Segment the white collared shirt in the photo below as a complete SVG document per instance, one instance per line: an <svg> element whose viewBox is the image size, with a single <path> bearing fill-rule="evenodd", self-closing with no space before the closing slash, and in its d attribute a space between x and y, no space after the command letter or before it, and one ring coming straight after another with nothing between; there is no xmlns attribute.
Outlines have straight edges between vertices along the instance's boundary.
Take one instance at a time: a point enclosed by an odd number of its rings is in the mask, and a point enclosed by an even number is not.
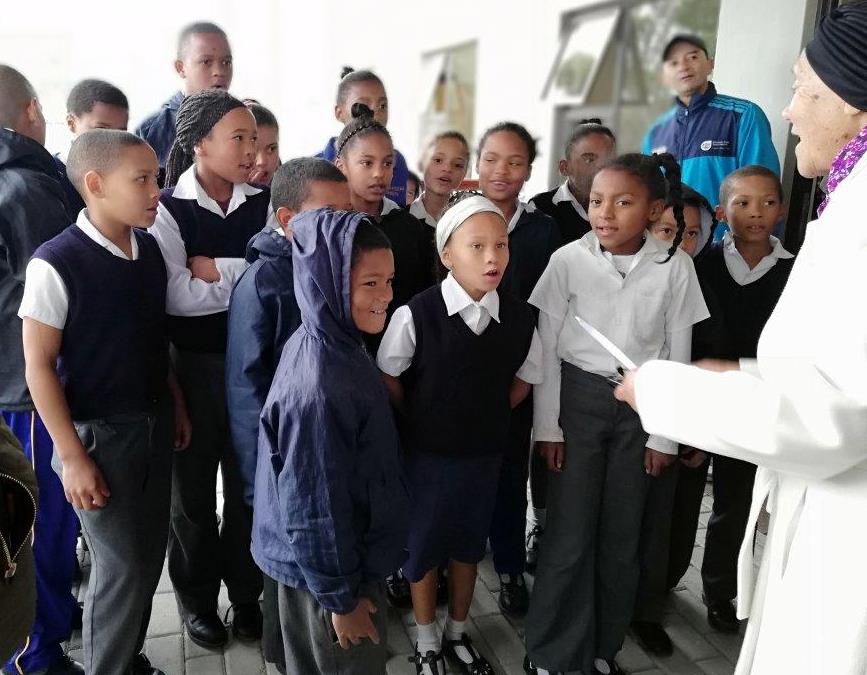
<svg viewBox="0 0 867 675"><path fill-rule="evenodd" d="M428 212L425 207L421 196L412 202L409 208L409 213L418 219L424 222L431 227L435 229L437 225L437 219Z"/></svg>
<svg viewBox="0 0 867 675"><path fill-rule="evenodd" d="M400 205L387 197L383 197L383 202L380 217L384 216L392 211L401 209Z"/></svg>
<svg viewBox="0 0 867 675"><path fill-rule="evenodd" d="M17 314L21 318L30 318L59 330L64 328L67 319L69 302L68 291L60 275L51 264L41 258L32 258L26 267L23 297ZM130 233L131 259L92 224L87 215L87 209L82 209L75 224L91 239L115 256L127 260L137 260L139 256L138 243L132 231Z"/></svg>
<svg viewBox="0 0 867 675"><path fill-rule="evenodd" d="M573 318L576 314L597 329L639 365L651 359L666 359L688 362L690 358L692 326L709 316L690 257L680 249L668 263L660 264L667 254L667 245L648 235L642 247L630 260L620 256L625 274L621 276L610 253L603 251L595 234L591 232L556 251L528 301L540 309L539 332L543 348L544 380L534 391L534 434L537 441L564 441L559 421L560 401L560 364L565 361L588 372L604 376L616 375L618 364ZM649 447L672 454L676 453L676 444L653 436L648 442Z"/></svg>
<svg viewBox="0 0 867 675"><path fill-rule="evenodd" d="M168 275L166 310L168 314L179 316L200 316L218 313L227 310L232 289L235 283L248 265L243 257L233 258L216 258L215 263L221 278L216 282L207 282L193 277L187 266L188 256L178 223L164 205L160 202L154 224L150 231L158 242L166 264ZM262 190L246 183L234 184L231 198L225 214L217 202L207 194L197 179L194 164L180 176L173 193L173 198L195 200L200 207L222 218L226 217L244 204L249 196L258 195ZM267 225L278 225L276 218L269 207Z"/></svg>
<svg viewBox="0 0 867 675"><path fill-rule="evenodd" d="M403 305L396 310L383 336L377 355L377 366L386 374L397 377L411 366L416 346L416 338L414 322L409 306ZM467 326L477 335L482 335L492 319L499 322L499 297L496 290L488 292L476 303L450 273L440 286L449 317L457 313ZM534 329L529 352L516 377L530 384L538 384L542 377L542 348L537 331Z"/></svg>
<svg viewBox="0 0 867 675"><path fill-rule="evenodd" d="M748 265L737 248L732 234L729 230L723 237L723 251L725 264L733 280L741 286L747 285L758 280L771 270L779 259L787 259L795 257L783 247L779 239L772 235L770 236L771 252L760 261L754 268L750 269Z"/></svg>
<svg viewBox="0 0 867 675"><path fill-rule="evenodd" d="M578 201L570 189L569 189L568 180L563 182L552 197L552 203L556 204L567 201L571 203L578 214L585 221L589 222L589 217L585 208Z"/></svg>

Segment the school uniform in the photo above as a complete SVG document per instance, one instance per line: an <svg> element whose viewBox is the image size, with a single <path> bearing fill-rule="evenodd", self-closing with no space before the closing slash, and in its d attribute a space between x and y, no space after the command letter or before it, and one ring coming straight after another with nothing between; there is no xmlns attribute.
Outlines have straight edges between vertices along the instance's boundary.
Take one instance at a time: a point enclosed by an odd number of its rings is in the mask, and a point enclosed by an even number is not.
<svg viewBox="0 0 867 675"><path fill-rule="evenodd" d="M186 397L194 432L189 449L175 455L173 471L172 532L169 543L169 570L178 600L184 611L195 616L216 611L221 578L226 582L231 603L238 604L256 603L262 590L262 578L249 553L251 517L244 499L237 458L232 448L227 416L225 371L229 299L232 287L247 265L244 258L247 242L264 227L269 211L269 190L237 183L225 212L204 190L196 179L194 165L181 175L176 186L163 190L155 223L151 229L162 251L169 275L166 302L174 366ZM195 254L214 258L222 279L214 284L192 278L186 260ZM216 470L221 466L224 492L222 526L218 529L215 514Z"/></svg>
<svg viewBox="0 0 867 675"><path fill-rule="evenodd" d="M489 292L475 303L450 273L440 285L424 291L394 313L377 355L377 364L384 373L404 380L407 411L405 440L412 506L412 515L408 545L409 557L402 569L408 581L417 582L429 571L448 559L475 564L483 558L496 498L501 463L508 441L509 421L511 417L508 395L514 376L532 384L540 381L539 344L529 306L507 293Z"/></svg>
<svg viewBox="0 0 867 675"><path fill-rule="evenodd" d="M421 196L418 196L410 205L408 209L409 213L435 230L437 223L437 219L427 211Z"/></svg>
<svg viewBox="0 0 867 675"><path fill-rule="evenodd" d="M278 602L285 649L286 672L290 675L385 674L388 613L383 590L384 577L400 567L405 557L408 498L401 465L399 442L386 390L351 318L349 281L353 240L358 224L368 217L361 214L321 209L300 214L293 222L293 257L296 296L303 324L287 341L262 412L254 499L253 556L263 571L279 583ZM377 646L367 639L345 651L336 642L330 614L346 614L355 608L360 597L370 598L379 610L370 617L381 638Z"/></svg>
<svg viewBox="0 0 867 675"><path fill-rule="evenodd" d="M533 402L532 393L514 409L511 416L508 446L503 458L498 495L491 526L490 539L495 569L498 574L519 575L526 569L525 538L527 505L526 486L529 477ZM556 222L533 205L518 201L516 211L508 223L510 258L500 289L511 293L526 302L554 252L562 244Z"/></svg>
<svg viewBox="0 0 867 675"><path fill-rule="evenodd" d="M83 199L78 191L71 182L67 173L66 165L68 154L68 150L63 153L57 153L53 157L58 173L58 178L62 187L66 201L68 218L70 223L75 222L81 210L85 208L85 204Z"/></svg>
<svg viewBox="0 0 867 675"><path fill-rule="evenodd" d="M102 474L111 493L106 506L92 511L76 510L91 555L92 570L85 600L82 639L86 672L124 675L144 644L152 600L162 570L168 532L172 447L172 404L167 390L168 352L165 314L166 269L158 246L150 235L139 229L131 231L131 259L105 237L88 221L86 209L72 226L38 248L27 268L27 278L19 315L48 325L64 332L56 367L77 435ZM52 463L58 476L63 475L60 457L55 453Z"/></svg>
<svg viewBox="0 0 867 675"><path fill-rule="evenodd" d="M552 190L538 194L531 199L530 203L556 221L560 231L562 245L578 239L591 230L587 209L579 202L569 188L568 179L558 187Z"/></svg>
<svg viewBox="0 0 867 675"><path fill-rule="evenodd" d="M280 228L269 224L248 243L246 258L250 265L242 275L232 291L228 316L228 340L226 354L226 397L231 435L247 505L252 508L256 465L260 414L272 382L285 343L302 322L294 291L292 256L292 244ZM268 662L283 663L284 653L277 609L277 586L273 580L265 577L263 596L263 654Z"/></svg>
<svg viewBox="0 0 867 675"><path fill-rule="evenodd" d="M392 181L386 195L388 199L393 201L398 204L406 204L406 187L409 175L409 169L405 158L399 151L395 149ZM326 144L322 151L313 156L323 158L333 163L337 159L336 146L336 137L331 137Z"/></svg>
<svg viewBox="0 0 867 675"><path fill-rule="evenodd" d="M160 170L159 185L163 185L166 165L170 151L176 137L176 119L179 108L185 97L182 91L178 91L162 104L159 110L146 117L135 130L135 134L147 141L157 155Z"/></svg>
<svg viewBox="0 0 867 675"><path fill-rule="evenodd" d="M26 384L21 322L18 313L23 293L26 267L31 256L40 245L60 233L70 222L56 167L49 152L36 141L8 129L0 128L0 249L5 250L0 261L0 413L21 444L36 473L40 494L33 544L37 595L36 615L26 648L16 656L25 672L41 671L63 656L62 642L69 638L73 615L79 610L71 591L78 524L74 511L66 500L62 485L51 467L52 442L34 406ZM15 667L13 662L8 662L7 670Z"/></svg>
<svg viewBox="0 0 867 675"><path fill-rule="evenodd" d="M616 375L619 364L574 319L575 313L595 327L638 363L654 358L688 361L692 325L708 316L690 258L680 250L664 265L667 247L650 236L634 256L614 256L603 250L593 231L556 251L529 301L540 310L539 329L544 355L544 381L534 392L534 435L537 441L565 442L564 468L548 476L547 522L526 624L527 650L532 663L547 670L592 672L594 658L613 659L620 648L632 613L639 573L638 546L645 497L651 480L643 468L645 446L673 455L678 451L674 442L645 433L635 412L614 398L609 378Z"/></svg>

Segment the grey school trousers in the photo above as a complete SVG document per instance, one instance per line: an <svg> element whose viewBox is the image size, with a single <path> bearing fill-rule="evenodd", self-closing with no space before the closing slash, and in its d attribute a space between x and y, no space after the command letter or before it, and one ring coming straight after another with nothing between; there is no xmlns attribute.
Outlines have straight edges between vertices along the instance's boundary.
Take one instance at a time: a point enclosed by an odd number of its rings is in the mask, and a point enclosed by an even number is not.
<svg viewBox="0 0 867 675"><path fill-rule="evenodd" d="M285 649L285 659L286 675L385 675L388 657L387 642L387 624L388 608L382 583L361 585L360 596L373 600L378 611L370 616L379 636L378 646L367 638L345 650L337 642L331 619L331 613L320 606L310 592L278 584L278 600L279 614Z"/></svg>
<svg viewBox="0 0 867 675"><path fill-rule="evenodd" d="M263 578L251 555L252 510L244 501L241 481L229 432L225 390L225 355L192 353L172 348L172 357L177 375L185 395L192 424L192 438L189 448L174 458L171 512L171 533L168 549L169 571L178 602L186 614L202 614L217 611L221 579L225 581L230 602L234 604L256 604L263 589ZM216 522L216 476L218 467L222 469L224 503L221 527Z"/></svg>
<svg viewBox="0 0 867 675"><path fill-rule="evenodd" d="M76 430L86 450L101 472L110 492L106 507L90 511L76 510L91 557L91 570L84 605L82 639L85 672L89 675L125 675L135 655L142 650L150 618L152 599L158 584L165 558L169 521L173 427L173 419L170 399L167 395L157 414L124 414L103 419L75 423ZM58 475L62 476L61 464L55 452L52 464Z"/></svg>
<svg viewBox="0 0 867 675"><path fill-rule="evenodd" d="M593 673L593 658L613 659L620 648L632 615L639 573L638 546L643 511L650 478L645 472L643 458L647 437L634 410L613 398L613 386L604 379L564 362L562 369L560 422L566 444L563 472L548 473L547 528L542 540L534 588L525 625L528 654L535 666L554 671Z"/></svg>

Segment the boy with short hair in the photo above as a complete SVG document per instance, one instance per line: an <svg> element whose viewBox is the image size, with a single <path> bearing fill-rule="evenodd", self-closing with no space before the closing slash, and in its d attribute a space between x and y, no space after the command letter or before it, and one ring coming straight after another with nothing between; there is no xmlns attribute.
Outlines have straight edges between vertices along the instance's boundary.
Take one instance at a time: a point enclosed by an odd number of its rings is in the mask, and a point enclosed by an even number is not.
<svg viewBox="0 0 867 675"><path fill-rule="evenodd" d="M22 320L27 382L55 447L54 469L61 478L66 497L76 510L93 564L85 604L82 638L86 672L102 675L161 675L141 652L149 621L151 602L162 570L168 532L171 481L172 441L165 303L167 274L157 242L143 230L153 225L159 196L156 154L142 139L123 131L94 130L83 133L73 144L68 157L68 175L87 203L74 225L38 248L27 268L25 289L19 313ZM176 438L175 448L183 448L189 442L188 429ZM176 397L176 420L186 417L181 399Z"/></svg>
<svg viewBox="0 0 867 675"><path fill-rule="evenodd" d="M160 168L160 185L162 186L167 159L176 135L176 121L178 109L185 97L210 88L229 89L233 74L233 61L231 49L225 31L212 22L194 22L184 27L178 36L176 60L173 67L182 81L181 89L165 102L160 109L143 120L134 133L147 141L157 154Z"/></svg>
<svg viewBox="0 0 867 675"><path fill-rule="evenodd" d="M126 97L121 90L109 83L98 79L85 79L76 84L71 90L67 99L67 125L73 136L73 142L82 132L100 128L104 129L127 130L129 114L129 105ZM68 178L66 164L69 149L54 156L66 197L70 222L74 222L85 205L81 196Z"/></svg>
<svg viewBox="0 0 867 675"><path fill-rule="evenodd" d="M243 273L233 290L229 307L226 364L226 382L229 423L247 504L252 508L260 413L267 397L285 342L302 323L294 291L290 221L299 213L325 207L341 210L352 210L346 176L325 159L306 157L290 160L278 168L271 183L271 202L279 226L269 224L248 244L247 259L252 265ZM267 662L284 663L283 647L277 615L276 584L265 575L263 614L263 652Z"/></svg>
<svg viewBox="0 0 867 675"><path fill-rule="evenodd" d="M63 192L52 157L44 147L46 127L40 104L33 87L19 71L0 63L0 251L0 315L0 413L17 437L36 472L40 495L33 545L37 586L37 607L34 625L25 648L7 666L7 670L18 672L18 666L26 673L47 671L50 675L82 675L83 666L65 656L61 643L69 638L73 616L79 611L71 591L78 524L74 512L65 499L61 484L51 467L51 440L34 406L26 384L20 320L17 313L22 297L27 261L39 246L62 231L69 223Z"/></svg>

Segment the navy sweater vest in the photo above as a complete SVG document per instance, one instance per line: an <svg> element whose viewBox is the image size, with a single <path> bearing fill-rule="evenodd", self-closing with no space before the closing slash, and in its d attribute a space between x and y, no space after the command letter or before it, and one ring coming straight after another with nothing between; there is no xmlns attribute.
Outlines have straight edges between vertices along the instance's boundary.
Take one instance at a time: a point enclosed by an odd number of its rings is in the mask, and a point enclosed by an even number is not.
<svg viewBox="0 0 867 675"><path fill-rule="evenodd" d="M530 306L506 293L500 293L499 322L492 319L482 335L475 335L458 314L448 316L440 286L433 286L409 301L416 334L416 348L412 362L403 379L408 403L408 445L410 450L446 456L475 456L500 453L506 449L511 411L508 394L515 375L527 357L534 329L534 318Z"/></svg>
<svg viewBox="0 0 867 675"><path fill-rule="evenodd" d="M538 194L530 201L541 211L555 220L559 228L561 239L563 245L579 239L591 230L590 222L580 216L570 201L565 201L554 203L553 198L559 188L556 188L550 191Z"/></svg>
<svg viewBox="0 0 867 675"><path fill-rule="evenodd" d="M708 305L712 313L716 310L717 315L711 324L717 334L713 342L718 353L706 355L723 359L755 358L759 338L766 323L773 311L785 286L794 263L794 259L778 259L774 266L758 280L743 286L734 281L725 263L723 250L721 244L716 244L703 256L697 267L697 273L709 297Z"/></svg>
<svg viewBox="0 0 867 675"><path fill-rule="evenodd" d="M202 256L213 258L245 258L247 243L263 229L267 219L270 192L266 188L256 195L248 196L243 204L224 218L203 208L193 199L178 199L173 196L174 188L168 188L162 191L160 201L177 222L186 250L187 257ZM169 316L169 330L172 342L181 350L200 353L225 353L227 338L227 309L214 314L199 316Z"/></svg>
<svg viewBox="0 0 867 675"><path fill-rule="evenodd" d="M33 256L47 262L58 272L66 287L69 299L67 319L64 327L57 368L73 420L90 420L125 413L150 411L165 391L168 368L165 304L167 273L159 247L153 237L140 230L134 230L139 249L139 259L132 261L115 256L73 224L59 235L40 246Z"/></svg>

